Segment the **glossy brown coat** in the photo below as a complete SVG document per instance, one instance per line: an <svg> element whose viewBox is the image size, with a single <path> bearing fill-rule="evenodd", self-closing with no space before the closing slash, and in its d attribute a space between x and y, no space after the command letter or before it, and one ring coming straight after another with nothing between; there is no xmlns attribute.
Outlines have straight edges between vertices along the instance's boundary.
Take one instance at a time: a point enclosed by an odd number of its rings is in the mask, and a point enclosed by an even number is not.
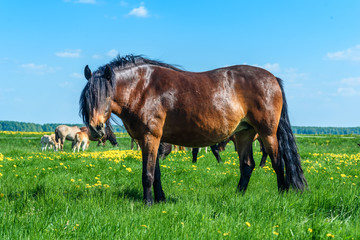
<svg viewBox="0 0 360 240"><path fill-rule="evenodd" d="M294 188L302 190L307 183L302 174L301 166L297 166L293 169L289 167L287 174L291 177L284 179L284 161L287 168L294 163L277 155L279 151L278 139L282 133L277 134L280 118L284 119L286 127L284 131L293 139L292 133L288 133L289 123L283 97L284 96L280 80L264 69L243 65L227 67L205 72L197 73L183 71L161 65L144 63L124 67L110 64L94 73L102 81L108 81L107 85L112 86L113 92L109 96L88 118L90 129L94 135L101 134L101 128L112 112L120 118L131 137L138 140L142 150L143 162L143 180L144 198L147 203L152 204L151 186L154 186L155 200L160 201L166 200L161 185L159 164L156 158L160 141L190 147L201 147L214 145L235 134L236 146L239 155L241 175L238 187L239 191L245 191L255 164L252 155L252 143L255 135L259 134L272 161L277 177L279 190L288 189L290 183ZM94 78L90 70L84 69L90 85ZM299 184L293 182L291 175L294 170L300 174L296 180ZM297 150L291 145L292 153L287 155L297 155ZM82 108L83 115L89 112L83 103ZM86 101L83 96L88 91L85 87L81 101Z"/></svg>

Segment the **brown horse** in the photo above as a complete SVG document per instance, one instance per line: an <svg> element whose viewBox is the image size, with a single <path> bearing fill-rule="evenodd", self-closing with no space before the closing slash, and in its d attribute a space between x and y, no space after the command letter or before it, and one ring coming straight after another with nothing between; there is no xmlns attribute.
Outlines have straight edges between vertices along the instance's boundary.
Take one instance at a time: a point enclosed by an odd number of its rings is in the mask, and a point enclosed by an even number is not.
<svg viewBox="0 0 360 240"><path fill-rule="evenodd" d="M100 137L105 134L104 123L110 117L112 113L120 117L130 136L138 140L142 151L143 167L142 176L143 194L145 202L149 204L153 204L152 187L154 187L155 202L166 200L161 183L159 162L157 155L160 141L190 147L201 147L214 145L235 134L241 175L238 187L239 192L245 192L255 165L252 149L252 144L254 137L258 133L270 157L277 176L277 183L279 191L287 190L290 186L297 190L303 191L307 185L303 172L294 136L292 132L287 111L287 106L281 80L277 78L267 71L261 68L244 65L231 66L204 72L194 73L181 70L171 65L137 56L120 57L92 73L87 65L84 71L85 77L88 81L80 96L80 114L94 137Z"/></svg>

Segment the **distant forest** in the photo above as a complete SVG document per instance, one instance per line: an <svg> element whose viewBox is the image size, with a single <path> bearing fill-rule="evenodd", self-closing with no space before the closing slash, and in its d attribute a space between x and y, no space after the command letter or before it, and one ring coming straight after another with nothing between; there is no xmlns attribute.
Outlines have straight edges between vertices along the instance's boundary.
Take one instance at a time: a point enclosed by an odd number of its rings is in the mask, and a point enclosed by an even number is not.
<svg viewBox="0 0 360 240"><path fill-rule="evenodd" d="M58 125L63 125L61 124L50 123L48 124L42 124L30 123L11 121L0 121L0 131L12 131L33 132L53 132ZM121 126L119 126L114 124L112 126L115 132L123 132L126 130ZM73 126L75 125L80 127L85 126L82 124L64 124L69 126Z"/></svg>
<svg viewBox="0 0 360 240"><path fill-rule="evenodd" d="M46 124L40 124L30 123L11 121L0 121L0 131L13 131L36 132L53 132L57 126L62 124L56 124L52 123ZM360 134L360 127L313 127L293 126L292 129L295 134L322 134L343 135L356 134ZM112 126L115 132L125 132L125 127L114 124ZM76 125L80 127L85 126L81 124L65 124L71 126Z"/></svg>

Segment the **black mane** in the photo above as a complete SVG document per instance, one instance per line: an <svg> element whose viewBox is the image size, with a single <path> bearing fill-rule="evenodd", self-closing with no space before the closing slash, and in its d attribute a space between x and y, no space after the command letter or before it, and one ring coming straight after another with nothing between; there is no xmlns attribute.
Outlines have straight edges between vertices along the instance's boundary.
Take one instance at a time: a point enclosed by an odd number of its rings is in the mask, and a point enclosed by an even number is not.
<svg viewBox="0 0 360 240"><path fill-rule="evenodd" d="M143 57L143 55L130 55L122 56L122 58L119 54L115 59L110 62L109 64L113 69L113 67L117 67L121 69L126 69L137 66L146 65L146 64L164 67L167 68L177 71L183 71L180 66L177 66L169 64L164 63L160 61L153 60ZM104 68L105 66L101 67Z"/></svg>

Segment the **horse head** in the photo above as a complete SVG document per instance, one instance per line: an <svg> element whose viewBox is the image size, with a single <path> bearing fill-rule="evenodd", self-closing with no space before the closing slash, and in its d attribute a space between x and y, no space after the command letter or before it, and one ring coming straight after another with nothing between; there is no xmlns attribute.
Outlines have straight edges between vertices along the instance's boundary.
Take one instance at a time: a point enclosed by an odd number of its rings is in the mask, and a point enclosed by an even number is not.
<svg viewBox="0 0 360 240"><path fill-rule="evenodd" d="M91 136L96 139L101 138L105 135L105 122L110 118L111 112L111 103L113 94L112 81L112 68L108 65L100 68L96 71L93 74L87 64L84 70L85 77L88 81L85 87L82 92L80 99L80 110L79 114L83 119L84 122L89 128Z"/></svg>

